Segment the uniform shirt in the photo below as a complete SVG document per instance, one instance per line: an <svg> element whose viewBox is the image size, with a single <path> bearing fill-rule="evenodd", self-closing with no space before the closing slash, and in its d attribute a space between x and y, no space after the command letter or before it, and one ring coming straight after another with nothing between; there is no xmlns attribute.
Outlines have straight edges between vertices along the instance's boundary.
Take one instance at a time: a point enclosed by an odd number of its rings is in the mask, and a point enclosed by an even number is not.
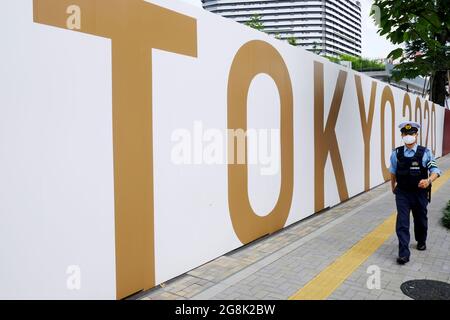
<svg viewBox="0 0 450 320"><path fill-rule="evenodd" d="M430 174L435 173L441 176L441 171L437 166L434 156L428 148L426 148L422 160L422 165L427 168L429 169ZM392 174L396 174L397 166L397 150L394 150L391 155L390 159L391 165L389 170ZM404 156L407 157L413 157L417 150L418 144L416 143L412 149L408 149L405 145L404 150Z"/></svg>

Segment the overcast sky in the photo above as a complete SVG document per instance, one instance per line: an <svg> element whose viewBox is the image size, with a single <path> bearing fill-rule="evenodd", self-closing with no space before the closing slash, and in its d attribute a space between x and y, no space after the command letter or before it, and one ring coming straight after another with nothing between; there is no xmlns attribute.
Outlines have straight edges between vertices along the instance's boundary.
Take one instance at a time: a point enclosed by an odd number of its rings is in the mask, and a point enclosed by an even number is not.
<svg viewBox="0 0 450 320"><path fill-rule="evenodd" d="M383 37L379 36L376 31L376 27L369 15L370 10L373 0L360 0L362 4L362 56L366 57L375 58L385 58L391 50L395 49L396 47ZM182 1L196 5L201 7L201 0L180 0Z"/></svg>

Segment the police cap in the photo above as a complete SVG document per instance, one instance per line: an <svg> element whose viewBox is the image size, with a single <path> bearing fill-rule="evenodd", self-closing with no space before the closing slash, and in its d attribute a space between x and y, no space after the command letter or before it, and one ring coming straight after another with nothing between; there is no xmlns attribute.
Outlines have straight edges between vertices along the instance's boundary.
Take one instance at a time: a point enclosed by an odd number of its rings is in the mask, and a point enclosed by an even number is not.
<svg viewBox="0 0 450 320"><path fill-rule="evenodd" d="M416 123L418 122L411 121L407 121L400 124L399 127L401 132L407 134L413 133L417 133L420 128L420 124Z"/></svg>

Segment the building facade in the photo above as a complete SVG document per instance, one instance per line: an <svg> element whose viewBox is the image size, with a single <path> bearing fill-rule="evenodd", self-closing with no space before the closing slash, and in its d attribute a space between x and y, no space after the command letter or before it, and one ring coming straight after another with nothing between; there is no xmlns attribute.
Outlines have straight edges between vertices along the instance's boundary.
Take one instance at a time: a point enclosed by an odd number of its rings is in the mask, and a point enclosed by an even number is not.
<svg viewBox="0 0 450 320"><path fill-rule="evenodd" d="M359 1L353 0L202 0L204 9L234 20L241 23L247 22L255 15L259 15L264 26L264 32L286 40L295 38L296 43L311 51L325 55L336 56L347 54L357 56L361 56L361 5Z"/></svg>

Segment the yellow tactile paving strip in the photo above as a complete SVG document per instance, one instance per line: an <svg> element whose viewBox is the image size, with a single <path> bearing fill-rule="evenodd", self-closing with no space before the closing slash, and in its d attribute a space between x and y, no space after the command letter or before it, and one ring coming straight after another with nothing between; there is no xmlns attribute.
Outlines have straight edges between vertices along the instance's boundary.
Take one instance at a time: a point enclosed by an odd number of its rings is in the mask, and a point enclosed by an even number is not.
<svg viewBox="0 0 450 320"><path fill-rule="evenodd" d="M322 300L327 298L369 257L395 232L396 212L394 212L387 219L346 252L333 262L297 292L288 299L290 300ZM438 191L442 185L450 179L450 170L447 170L442 176L433 183L432 193Z"/></svg>

